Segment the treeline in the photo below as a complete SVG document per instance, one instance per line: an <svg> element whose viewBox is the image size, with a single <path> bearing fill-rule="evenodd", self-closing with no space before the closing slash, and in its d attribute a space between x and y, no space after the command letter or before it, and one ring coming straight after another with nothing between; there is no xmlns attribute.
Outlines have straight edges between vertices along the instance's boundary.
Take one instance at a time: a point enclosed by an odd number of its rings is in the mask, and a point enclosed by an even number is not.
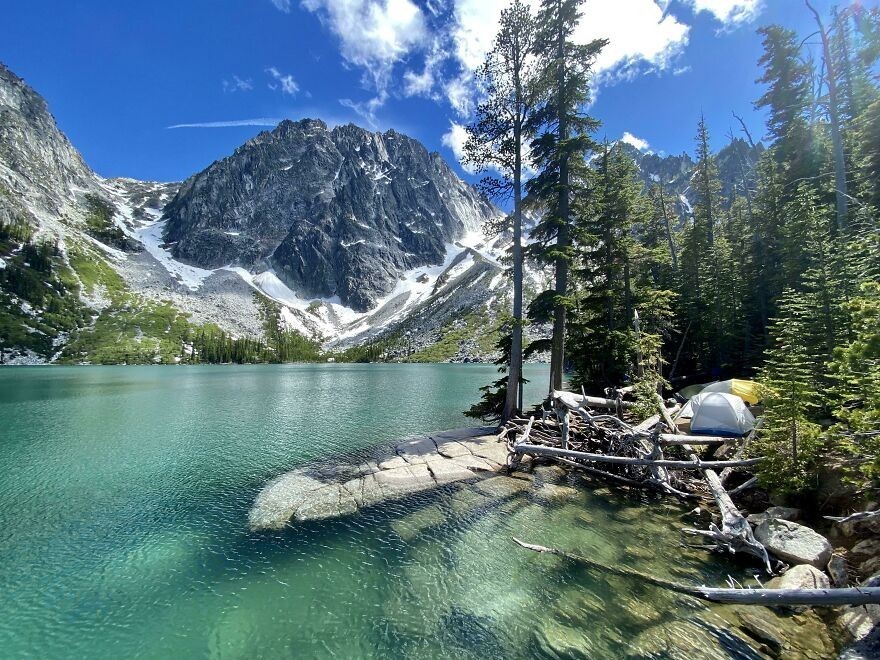
<svg viewBox="0 0 880 660"><path fill-rule="evenodd" d="M484 191L513 194L514 285L518 258L531 258L554 269L556 286L533 301L524 320L515 307L509 379L484 392L489 416L506 417L523 405L509 389L521 376L516 331L527 321L554 323L553 340L531 348L552 349L550 386L558 388L564 367L576 387L599 393L607 386L635 383L645 393L686 374L699 381L723 377L756 375L764 386L767 415L757 450L769 457L759 474L764 484L776 490L801 492L817 488L822 470L836 469L864 488L874 487L880 472L880 198L880 10L854 4L825 18L815 15L819 50L810 53L808 39L780 26L763 26L762 95L754 104L766 112L769 143L756 166L741 158L738 181L724 195L706 121L698 120L690 213L682 222L662 181L645 187L632 160L620 144L597 144L592 137L600 122L587 115L591 63L605 42L577 46L571 39L581 9L579 0L544 0L535 18L521 1L515 0L504 14L494 48L480 72L489 96L469 129L468 153L478 169L497 168L503 176L484 180ZM542 215L525 257L517 257L522 203L531 205ZM538 175L521 182L527 163ZM747 143L755 144L742 124Z"/></svg>
<svg viewBox="0 0 880 660"><path fill-rule="evenodd" d="M257 363L315 362L323 360L319 344L294 331L277 331L266 338L244 337L236 338L217 328L203 328L197 329L189 343L185 345L183 362L194 364L203 363L234 363L238 364Z"/></svg>
<svg viewBox="0 0 880 660"><path fill-rule="evenodd" d="M233 337L218 327L211 325L201 327L195 331L190 341L186 342L184 352L184 361L188 363L265 363L318 362L326 359L321 350L320 343L307 338L298 332L286 329L282 320L278 305L260 294L254 292L254 299L259 308L263 324L264 337Z"/></svg>

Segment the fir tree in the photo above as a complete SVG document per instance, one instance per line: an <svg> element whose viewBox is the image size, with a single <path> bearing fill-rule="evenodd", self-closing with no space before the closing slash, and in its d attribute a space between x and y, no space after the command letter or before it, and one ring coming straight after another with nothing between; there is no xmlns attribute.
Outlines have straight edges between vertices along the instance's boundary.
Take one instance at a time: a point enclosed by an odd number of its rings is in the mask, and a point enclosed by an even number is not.
<svg viewBox="0 0 880 660"><path fill-rule="evenodd" d="M500 176L483 178L481 188L495 199L513 197L513 213L508 217L512 230L513 311L510 356L505 404L501 416L503 422L521 409L523 349L523 258L522 235L522 180L527 127L533 108L530 92L533 74L529 64L533 56L534 20L527 5L515 0L512 5L501 12L500 27L493 46L477 76L487 98L477 108L477 120L468 127L468 140L465 147L467 160L481 172L492 166L500 172Z"/></svg>
<svg viewBox="0 0 880 660"><path fill-rule="evenodd" d="M528 183L528 190L542 214L540 223L532 233L535 242L533 254L544 261L553 264L555 275L550 389L561 389L564 364L566 320L568 305L568 274L571 251L572 198L578 193L583 194L587 170L585 156L595 147L590 135L598 126L598 122L583 111L589 100L589 84L591 68L598 54L607 42L603 40L596 40L586 45L576 44L572 37L580 19L580 0L543 0L537 19L536 51L539 69L533 89L540 105L532 120L532 130L537 136L532 145L533 162L539 173Z"/></svg>

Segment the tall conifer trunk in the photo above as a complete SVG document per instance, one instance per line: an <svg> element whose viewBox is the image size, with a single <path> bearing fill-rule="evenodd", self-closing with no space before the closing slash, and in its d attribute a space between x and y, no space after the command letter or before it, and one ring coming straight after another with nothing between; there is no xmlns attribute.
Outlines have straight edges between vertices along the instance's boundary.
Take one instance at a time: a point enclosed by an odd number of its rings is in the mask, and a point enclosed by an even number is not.
<svg viewBox="0 0 880 660"><path fill-rule="evenodd" d="M557 298L563 298L567 295L568 283L568 262L566 254L570 245L569 222L569 174L567 148L566 144L568 137L565 108L565 34L560 0L559 7L557 29L557 96L558 124L557 147L560 151L559 194L559 218L560 224L557 236L557 248L562 254L556 257L555 272L555 289ZM565 343L566 307L563 301L558 299L555 303L551 355L551 374L550 391L562 389Z"/></svg>

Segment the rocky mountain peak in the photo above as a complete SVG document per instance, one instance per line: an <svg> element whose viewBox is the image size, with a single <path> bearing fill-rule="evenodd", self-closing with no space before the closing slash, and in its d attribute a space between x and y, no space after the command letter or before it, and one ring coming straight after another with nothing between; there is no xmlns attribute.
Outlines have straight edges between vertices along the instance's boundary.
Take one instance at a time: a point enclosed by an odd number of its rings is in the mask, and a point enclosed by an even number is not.
<svg viewBox="0 0 880 660"><path fill-rule="evenodd" d="M298 121L284 120L273 131L263 132L223 159L187 180L165 210L166 240L173 243L175 258L206 268L234 265L254 270L272 269L286 285L304 297L334 298L357 311L366 311L391 292L403 271L444 262L447 245L479 226L499 211L458 178L437 153L430 153L418 141L394 131L374 132L351 124L330 128L322 120L306 119Z"/></svg>
<svg viewBox="0 0 880 660"><path fill-rule="evenodd" d="M73 189L89 189L95 185L95 178L79 153L59 129L44 99L4 64L0 63L0 184L16 194L19 199L28 199L28 204L51 213L59 213L71 199Z"/></svg>

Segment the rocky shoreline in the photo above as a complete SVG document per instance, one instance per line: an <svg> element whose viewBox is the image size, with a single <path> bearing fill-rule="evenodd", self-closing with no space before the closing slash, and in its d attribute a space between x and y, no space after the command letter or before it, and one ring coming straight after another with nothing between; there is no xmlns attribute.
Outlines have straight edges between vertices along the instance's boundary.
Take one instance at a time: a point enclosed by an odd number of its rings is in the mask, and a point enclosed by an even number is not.
<svg viewBox="0 0 880 660"><path fill-rule="evenodd" d="M279 530L291 524L347 516L361 509L461 481L475 497L504 498L526 493L536 501L559 501L576 497L579 490L561 482L562 469L553 465L531 465L508 476L506 444L498 442L494 427L479 427L438 432L406 438L368 460L354 464L306 466L289 471L270 481L259 493L248 516L251 531ZM772 553L789 563L791 568L765 585L769 588L829 588L851 584L855 575L858 586L880 586L880 573L876 571L880 555L880 518L832 524L829 535L837 547L811 528L797 521L801 512L791 508L773 507L749 517L749 522L756 526L755 535ZM849 659L874 657L880 643L880 604L827 610L821 619L852 642L841 656ZM771 629L768 633L770 656L779 656L772 649L782 650L784 644ZM789 608L791 615L806 615L803 609ZM750 621L766 608L755 608ZM810 620L818 624L819 619L811 615Z"/></svg>

